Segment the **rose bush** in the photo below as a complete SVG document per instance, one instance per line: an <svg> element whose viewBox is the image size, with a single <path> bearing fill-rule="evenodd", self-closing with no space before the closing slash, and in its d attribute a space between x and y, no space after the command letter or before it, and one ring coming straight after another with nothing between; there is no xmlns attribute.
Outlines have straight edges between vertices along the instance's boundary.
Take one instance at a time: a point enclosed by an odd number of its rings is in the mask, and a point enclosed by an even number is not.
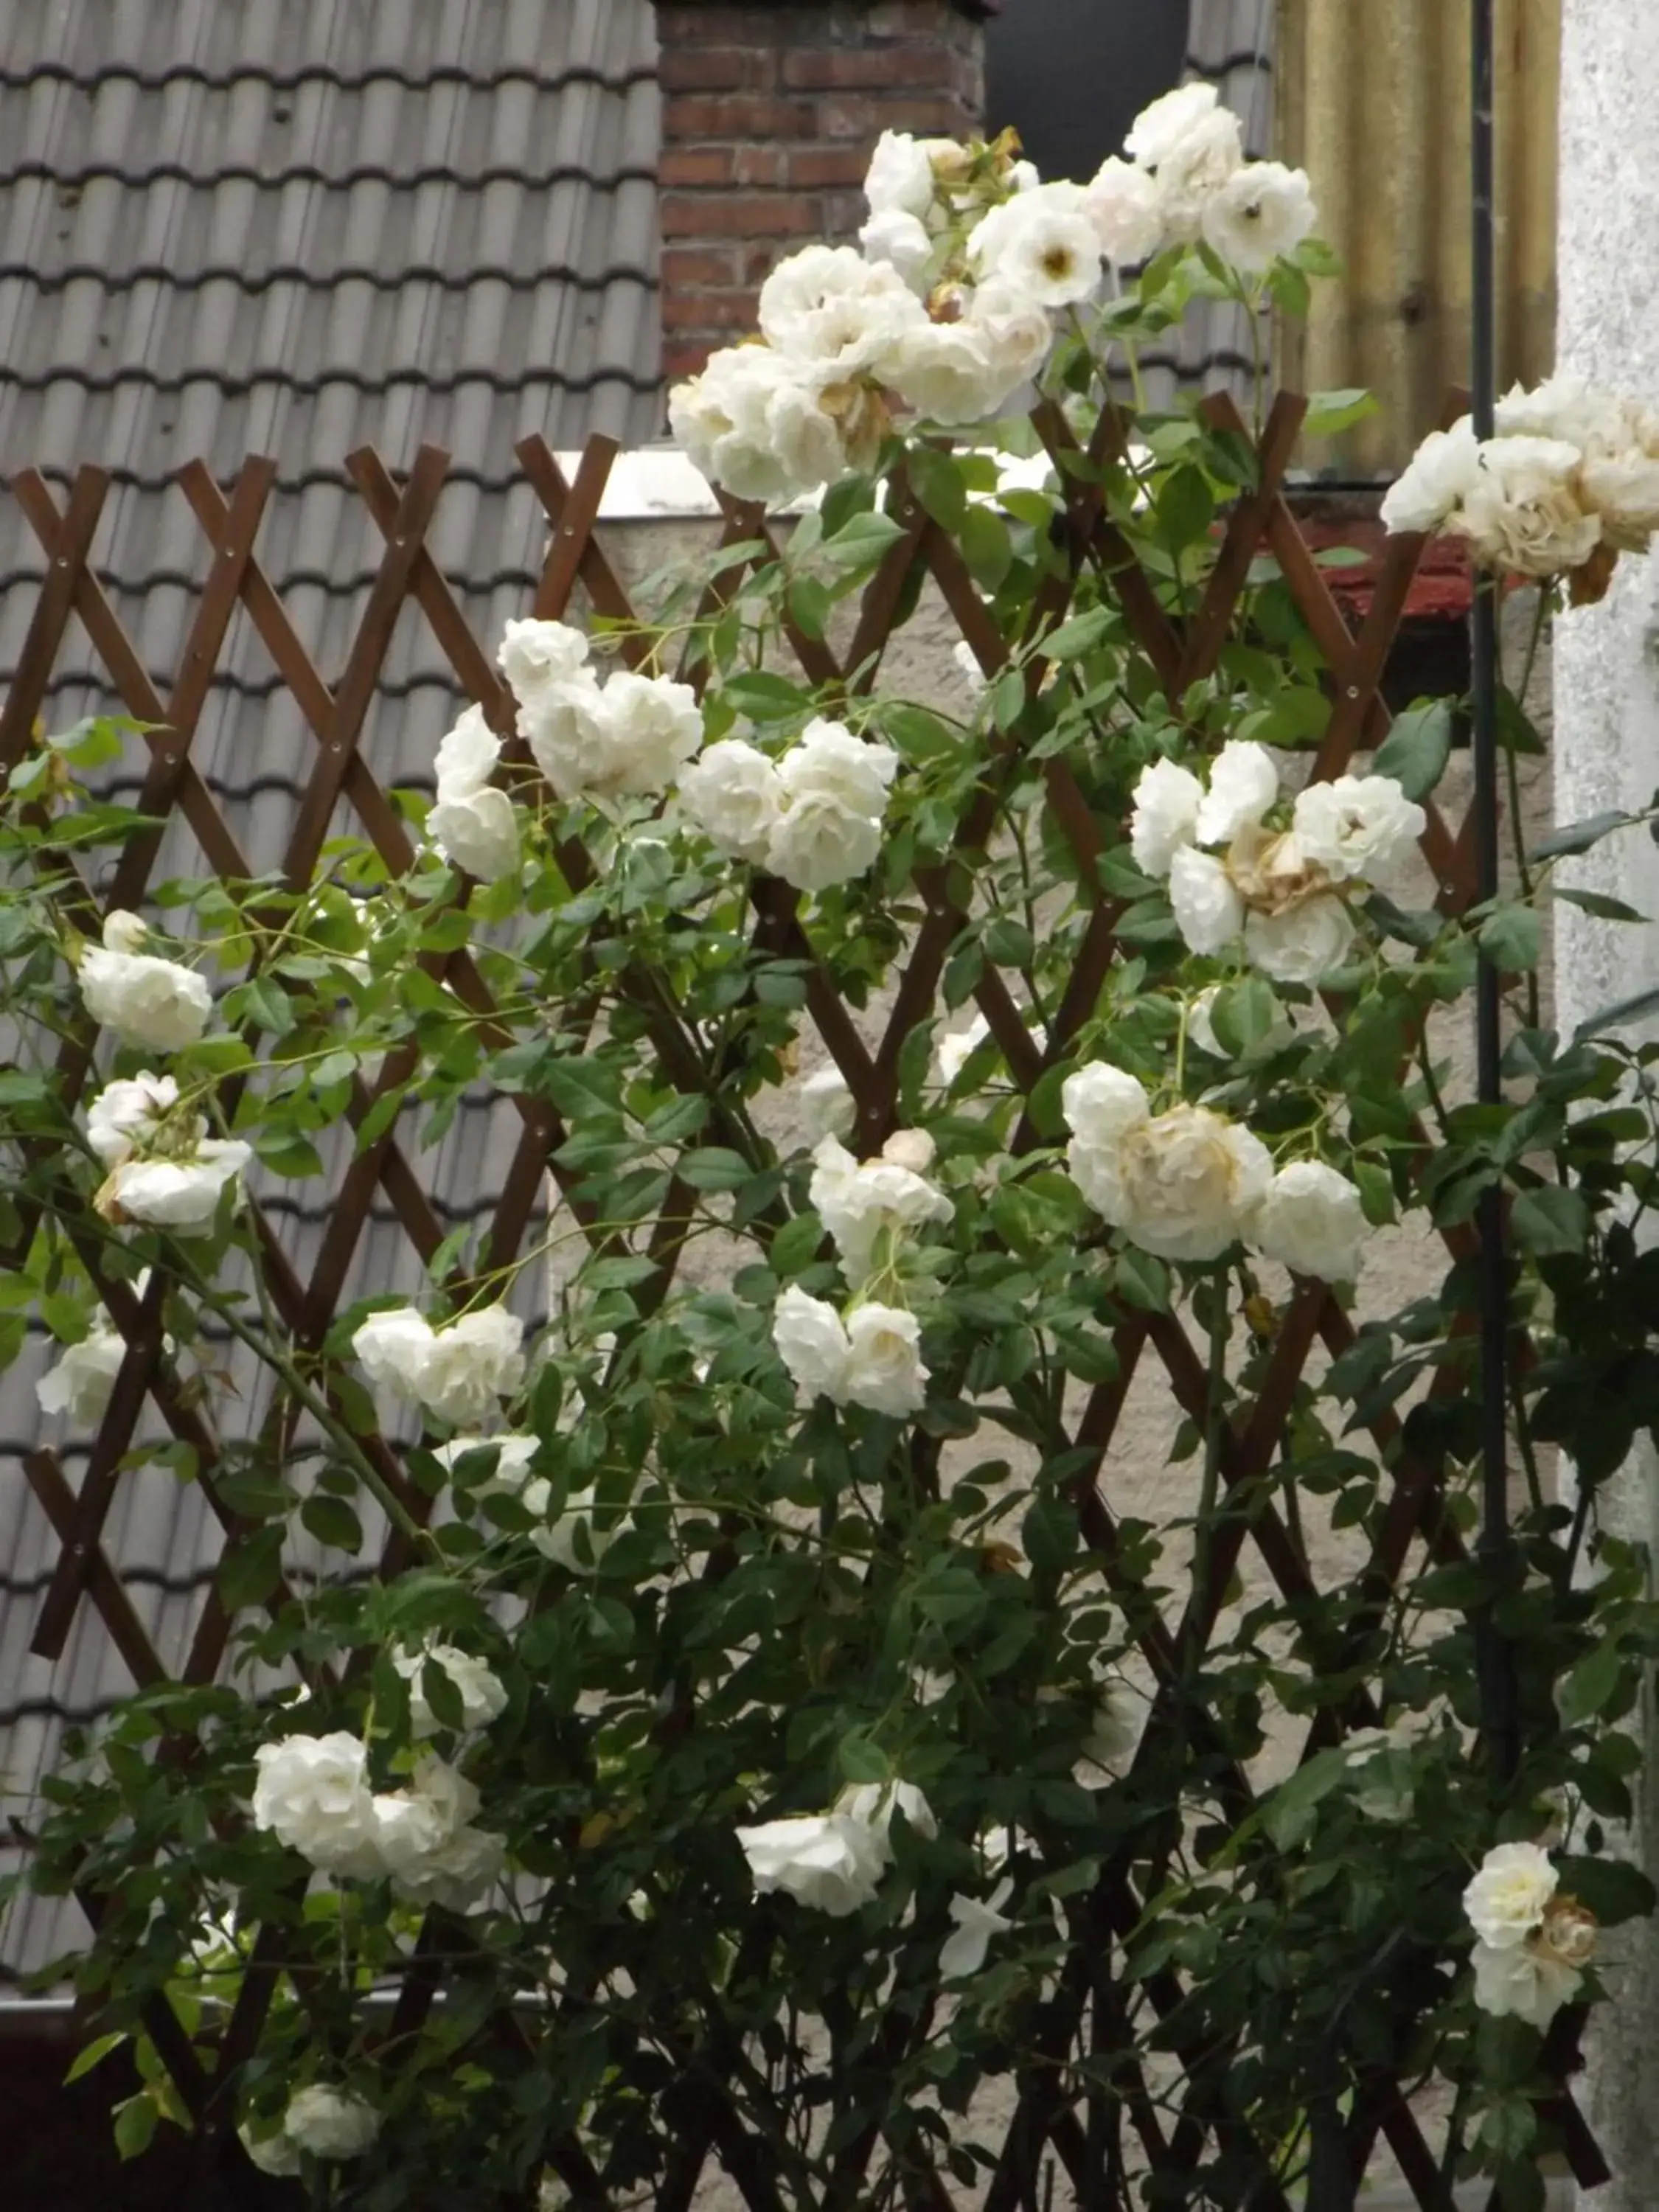
<svg viewBox="0 0 1659 2212"><path fill-rule="evenodd" d="M1293 313L1323 271L1305 177L1243 158L1237 121L1195 86L1157 102L1093 179L1043 182L1012 145L882 140L860 249L811 245L767 279L758 331L672 395L681 443L736 498L806 503L677 586L637 629L514 620L498 645L505 691L433 737L434 787L412 868L342 836L312 884L158 885L159 923L94 911L76 854L145 830L93 787L124 733L102 725L45 740L13 771L1 820L0 955L21 1054L5 1075L3 1346L16 1358L35 1317L63 1344L40 1399L62 1420L202 1483L229 1529L217 1595L237 1626L221 1680L153 1685L121 1705L49 1787L29 1879L103 1899L80 1982L101 2031L141 2054L123 2145L185 2115L161 2046L224 2033L248 2155L339 2205L532 2203L550 2179L587 2206L684 2203L711 2152L756 2208L933 2201L948 2185L1036 2201L1041 2145L1091 2161L1078 2184L1155 2208L1273 2204L1349 2160L1381 2085L1449 2082L1433 2156L1533 2207L1554 2085L1539 2039L1561 2005L1596 1998L1596 1931L1652 1904L1607 1836L1631 1812L1629 1714L1657 1643L1642 1562L1598 1522L1596 1491L1659 1409L1659 1282L1632 1227L1656 1173L1653 1058L1607 1020L1564 1042L1514 993L1504 1107L1462 1098L1438 1043L1485 956L1528 977L1558 864L1622 823L1578 824L1517 861L1513 894L1472 910L1419 864L1454 729L1449 702L1409 709L1362 771L1309 779L1332 705L1299 605L1271 562L1250 570L1230 635L1188 663L1149 642L1147 611L1188 641L1255 452L1217 417L1122 409L1140 357L1197 296ZM1656 514L1644 410L1560 385L1511 398L1491 447L1440 433L1391 495L1395 525L1461 531L1483 560L1581 596ZM556 1200L527 1249L474 1223L423 1236L424 1282L354 1281L331 1316L272 1294L272 1189L386 1151L435 1143L479 1088L515 1100ZM1525 1501L1509 1544L1476 1547L1480 1443L1469 1220L1498 1186L1513 1250L1510 1437ZM901 626L920 602L919 544L948 581L978 681L807 677L854 635L857 594ZM1355 1303L1370 1239L1397 1226L1442 1255L1401 1313ZM140 1296L171 1442L136 1431L110 1397ZM1516 1678L1518 1758L1497 1740L1474 1654L1493 1625ZM1152 1448L1113 1425L1157 1362L1173 1407ZM1002 2147L981 2142L982 2087L1006 2075L1020 2116Z"/></svg>

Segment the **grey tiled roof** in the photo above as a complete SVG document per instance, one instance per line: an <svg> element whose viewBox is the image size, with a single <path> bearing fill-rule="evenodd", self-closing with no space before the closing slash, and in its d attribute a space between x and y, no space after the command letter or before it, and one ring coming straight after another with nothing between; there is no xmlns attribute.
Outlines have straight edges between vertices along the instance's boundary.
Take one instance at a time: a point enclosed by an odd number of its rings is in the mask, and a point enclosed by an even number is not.
<svg viewBox="0 0 1659 2212"><path fill-rule="evenodd" d="M600 430L636 445L659 429L655 170L659 134L653 10L640 0L3 0L0 27L0 474L38 466L59 495L77 464L103 465L113 479L93 556L124 627L164 698L177 670L210 551L171 474L198 456L226 483L248 453L272 454L279 474L255 548L322 675L338 681L383 545L341 466L355 446L372 443L396 473L429 441L454 457L428 542L481 641L526 608L546 540L545 520L512 456L514 441L534 431L565 451ZM50 1355L38 1338L0 1382L0 1827L57 1756L65 1723L104 1711L131 1680L89 1607L54 1666L27 1650L58 1546L18 1463L42 1431L33 1386ZM278 863L316 747L246 617L236 617L191 750L256 870ZM181 1666L220 1547L201 1492L155 1466L123 1474L105 1541L167 1666ZM400 617L361 748L382 787L423 781L456 702L449 665L412 605ZM446 1226L489 1212L511 1156L514 1112L479 1102L462 1109L441 1146L412 1157ZM16 506L0 493L0 697L15 673L45 564ZM26 1902L0 1930L0 1981L82 1939L79 1911ZM78 623L68 633L47 704L54 726L118 702ZM415 1291L421 1272L406 1237L380 1206L346 1290ZM303 1274L322 1237L321 1184L287 1184L271 1216ZM195 872L197 858L180 841L157 872ZM254 1376L243 1374L240 1428L258 1419ZM87 1460L84 1438L62 1450L76 1485Z"/></svg>

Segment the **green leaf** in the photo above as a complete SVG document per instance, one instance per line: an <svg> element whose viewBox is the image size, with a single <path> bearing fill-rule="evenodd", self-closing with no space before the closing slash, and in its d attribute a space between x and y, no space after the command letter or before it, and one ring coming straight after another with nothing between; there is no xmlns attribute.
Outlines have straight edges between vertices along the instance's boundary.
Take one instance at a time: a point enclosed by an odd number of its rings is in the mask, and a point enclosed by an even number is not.
<svg viewBox="0 0 1659 2212"><path fill-rule="evenodd" d="M765 670L748 670L729 676L720 687L721 696L751 720L761 722L779 720L810 712L813 703L811 694L782 677Z"/></svg>
<svg viewBox="0 0 1659 2212"><path fill-rule="evenodd" d="M948 532L957 532L968 509L967 488L961 471L950 453L927 445L913 447L906 456L906 466L913 489L929 517Z"/></svg>
<svg viewBox="0 0 1659 2212"><path fill-rule="evenodd" d="M990 690L993 717L999 730L1006 732L1012 728L1024 709L1027 694L1024 672L1018 665L1010 665L1004 670Z"/></svg>
<svg viewBox="0 0 1659 2212"><path fill-rule="evenodd" d="M1303 426L1305 434L1317 437L1332 436L1376 412L1377 403L1373 394L1364 388L1345 388L1315 393L1310 398Z"/></svg>
<svg viewBox="0 0 1659 2212"><path fill-rule="evenodd" d="M787 602L790 617L800 631L811 640L823 641L833 602L828 588L818 578L798 574L788 586Z"/></svg>
<svg viewBox="0 0 1659 2212"><path fill-rule="evenodd" d="M1611 832L1629 825L1638 818L1622 810L1608 810L1554 830L1529 849L1528 859L1534 863L1553 858L1585 853Z"/></svg>
<svg viewBox="0 0 1659 2212"><path fill-rule="evenodd" d="M1611 896L1576 886L1557 885L1554 894L1557 899L1574 906L1596 918L1627 923L1646 924L1648 917L1626 902Z"/></svg>
<svg viewBox="0 0 1659 2212"><path fill-rule="evenodd" d="M1653 1883L1639 1869L1620 1861L1567 1856L1559 1861L1561 1891L1582 1902L1605 1927L1650 1915L1655 1909L1656 1893Z"/></svg>
<svg viewBox="0 0 1659 2212"><path fill-rule="evenodd" d="M1504 973L1523 972L1536 967L1541 947L1541 922L1535 908L1513 902L1498 907L1483 922L1477 939L1480 950Z"/></svg>
<svg viewBox="0 0 1659 2212"><path fill-rule="evenodd" d="M1397 780L1408 799L1421 800L1439 783L1449 757L1453 730L1452 703L1443 700L1419 702L1396 716L1392 728L1374 757L1373 772Z"/></svg>
<svg viewBox="0 0 1659 2212"><path fill-rule="evenodd" d="M1637 1023L1659 1012L1659 988L1653 988L1611 1003L1578 1024L1573 1034L1573 1042L1581 1043L1599 1035Z"/></svg>
<svg viewBox="0 0 1659 2212"><path fill-rule="evenodd" d="M880 1747L866 1736L854 1732L843 1737L837 1747L837 1761L843 1777L850 1784L884 1784L890 1778L892 1771L889 1761Z"/></svg>
<svg viewBox="0 0 1659 2212"><path fill-rule="evenodd" d="M1619 1686L1625 1662L1619 1644L1609 1638L1576 1666L1557 1688L1557 1703L1561 1719L1566 1726L1575 1727L1601 1713Z"/></svg>
<svg viewBox="0 0 1659 2212"><path fill-rule="evenodd" d="M854 514L826 540L822 549L823 556L838 566L855 571L875 567L893 545L907 534L903 527L887 514L868 511Z"/></svg>
<svg viewBox="0 0 1659 2212"><path fill-rule="evenodd" d="M293 1001L281 986L267 976L255 976L241 986L242 1018L274 1035L284 1035L294 1024Z"/></svg>
<svg viewBox="0 0 1659 2212"><path fill-rule="evenodd" d="M1188 465L1174 470L1157 493L1155 507L1161 533L1166 544L1178 550L1190 547L1206 538L1215 514L1214 495L1201 470Z"/></svg>
<svg viewBox="0 0 1659 2212"><path fill-rule="evenodd" d="M434 1658L428 1658L421 1671L421 1691L433 1714L441 1725L459 1733L465 1729L465 1708L459 1686L446 1667Z"/></svg>
<svg viewBox="0 0 1659 2212"><path fill-rule="evenodd" d="M1359 1192L1364 1218L1374 1226L1385 1226L1393 1223L1397 1215L1392 1180L1385 1170L1371 1162L1356 1161L1353 1167L1353 1178Z"/></svg>
<svg viewBox="0 0 1659 2212"><path fill-rule="evenodd" d="M1114 1273L1115 1287L1126 1303L1140 1310L1158 1312L1168 1310L1170 1300L1170 1274L1164 1262L1131 1246L1117 1255Z"/></svg>
<svg viewBox="0 0 1659 2212"><path fill-rule="evenodd" d="M82 2078L94 2069L112 2051L127 2041L126 2033L118 2031L96 2037L78 2052L63 2079L66 2086Z"/></svg>
<svg viewBox="0 0 1659 2212"><path fill-rule="evenodd" d="M233 1612L262 1602L274 1590L280 1577L283 1531L280 1525L269 1525L231 1544L222 1557L217 1571L218 1588L226 1607Z"/></svg>
<svg viewBox="0 0 1659 2212"><path fill-rule="evenodd" d="M972 505L965 512L957 532L958 542L970 574L984 591L994 592L1005 583L1014 560L1011 535L1002 517L987 505Z"/></svg>
<svg viewBox="0 0 1659 2212"><path fill-rule="evenodd" d="M1119 618L1114 607L1101 605L1064 622L1042 641L1041 649L1045 658L1060 663L1079 659L1095 647Z"/></svg>
<svg viewBox="0 0 1659 2212"><path fill-rule="evenodd" d="M1579 1253L1584 1249L1592 1220L1588 1204L1579 1190L1548 1183L1516 1194L1510 1213L1510 1234L1518 1248L1537 1257Z"/></svg>
<svg viewBox="0 0 1659 2212"><path fill-rule="evenodd" d="M1261 975L1250 975L1221 989L1212 1006L1212 1024L1218 1040L1236 1057L1245 1057L1263 1044L1284 1022L1283 1010L1269 983Z"/></svg>
<svg viewBox="0 0 1659 2212"><path fill-rule="evenodd" d="M693 1189L705 1191L734 1190L748 1181L752 1171L749 1164L734 1150L722 1147L702 1147L684 1152L677 1166L679 1176Z"/></svg>
<svg viewBox="0 0 1659 2212"><path fill-rule="evenodd" d="M1281 1850L1288 1850L1302 1841L1313 1827L1317 1805L1340 1784L1346 1770L1346 1753L1339 1748L1318 1753L1304 1763L1291 1778L1273 1791L1262 1806L1262 1822L1272 1841Z"/></svg>
<svg viewBox="0 0 1659 2212"><path fill-rule="evenodd" d="M343 1499L319 1492L308 1496L301 1507L300 1518L306 1529L322 1544L355 1555L362 1550L364 1540L362 1524L356 1511Z"/></svg>
<svg viewBox="0 0 1659 2212"><path fill-rule="evenodd" d="M160 2115L148 2092L144 2090L120 2103L115 2109L113 2133L118 2154L124 2160L137 2157L148 2148L155 2135Z"/></svg>

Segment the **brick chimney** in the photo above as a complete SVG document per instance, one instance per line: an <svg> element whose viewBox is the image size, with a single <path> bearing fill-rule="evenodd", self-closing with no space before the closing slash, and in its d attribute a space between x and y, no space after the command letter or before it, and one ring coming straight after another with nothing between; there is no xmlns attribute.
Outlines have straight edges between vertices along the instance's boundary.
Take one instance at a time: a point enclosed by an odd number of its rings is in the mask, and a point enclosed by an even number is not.
<svg viewBox="0 0 1659 2212"><path fill-rule="evenodd" d="M959 137L979 131L983 118L982 21L996 0L657 0L664 132L659 168L664 372L672 379L696 372L709 352L754 328L756 292L775 262L812 240L851 240L865 216L860 188L872 147L884 129Z"/></svg>

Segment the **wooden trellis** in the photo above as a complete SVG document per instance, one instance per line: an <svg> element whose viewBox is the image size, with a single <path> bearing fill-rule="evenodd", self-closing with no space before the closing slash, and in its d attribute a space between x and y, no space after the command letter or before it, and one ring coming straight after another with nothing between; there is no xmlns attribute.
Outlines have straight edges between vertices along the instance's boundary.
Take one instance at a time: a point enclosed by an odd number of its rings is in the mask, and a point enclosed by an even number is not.
<svg viewBox="0 0 1659 2212"><path fill-rule="evenodd" d="M39 473L26 470L10 485L47 564L18 672L0 715L0 774L23 757L73 617L84 627L121 707L148 726L143 812L183 817L216 874L237 881L253 873L191 753L234 614L243 608L316 744L283 865L289 885L305 886L342 805L351 810L388 869L402 873L416 856L399 816L358 748L400 610L412 599L465 692L523 762L510 696L427 547L447 457L425 447L402 483L367 448L346 463L385 547L345 666L331 684L313 664L255 550L276 465L250 458L227 495L199 461L178 477L212 554L176 678L165 698L151 682L88 560L110 481L99 467L81 468L61 506ZM1349 631L1282 490L1304 405L1281 395L1255 447L1257 477L1228 515L1196 612L1181 620L1107 515L1091 471L1061 475L1060 562L1038 592L1025 636L1004 638L951 538L899 487L889 509L902 529L865 587L846 656L790 624L791 646L812 682L868 692L918 565L927 570L988 678L1018 651L1032 700L1049 671L1042 641L1065 617L1081 576L1097 570L1170 696L1213 672L1258 553L1269 552L1324 659L1333 708L1313 772L1332 778L1388 732L1380 683L1419 561L1421 540L1390 538L1364 623ZM76 1249L128 1348L78 1492L51 1449L31 1453L24 1471L60 1547L33 1646L55 1659L82 1604L94 1607L137 1684L167 1677L104 1541L105 1520L147 1398L195 1460L198 1480L230 1549L249 1533L216 1487L221 1451L209 1419L179 1389L162 1352L161 1282L141 1299L104 1269L96 1237L80 1234ZM1251 1505L1217 1533L1206 1575L1177 1623L1145 1627L1140 1649L1158 1688L1146 1741L1215 1630L1227 1581L1249 1543L1289 1601L1316 1589L1301 1537L1264 1493L1305 1364L1320 1344L1334 1358L1355 1340L1348 1316L1322 1284L1300 1282L1280 1318L1259 1390L1237 1411L1221 1445L1220 1480ZM969 917L942 867L921 879L927 912L913 936L883 1034L868 1044L815 951L799 896L777 880L754 881L755 951L803 963L808 1009L856 1102L859 1149L872 1152L895 1124L903 1041L933 1006L948 952ZM249 1205L270 1299L300 1348L319 1355L378 1190L424 1262L438 1250L443 1229L392 1127L365 1147L343 1173L315 1265L303 1279L257 1201ZM1059 1012L1040 1046L994 968L983 969L974 994L1018 1086L1027 1094L1091 1017L1117 951L1117 911L1094 866L1109 837L1061 756L1042 763L1051 812L1074 850L1091 911ZM1118 1372L1093 1389L1070 1442L1084 1455L1068 1485L1084 1543L1108 1586L1118 1588L1119 1532L1104 1475L1115 1428L1137 1367L1158 1362L1182 1411L1204 1422L1207 1378L1185 1330L1168 1314L1133 1318L1117 1334ZM595 438L569 481L543 441L516 448L552 532L532 612L562 617L580 585L598 615L631 625L635 613L594 529L616 445ZM208 2147L234 2124L228 2085L253 2049L286 1956L280 1931L266 1929L217 2043L194 2045L160 1999L150 2007L149 2030ZM1351 1637L1382 1618L1414 1539L1446 1563L1467 1556L1444 1505L1443 1468L1402 1447L1396 1421L1384 1413L1372 1434L1394 1459ZM1086 2133L1053 2067L1022 2078L986 2212L1013 2212L1046 2146L1092 2203ZM659 2193L659 2212L686 2212L706 2160L717 2155L755 2212L778 2212L777 2199L736 2105L701 2077L696 2112ZM1350 2169L1363 2176L1381 2135L1425 2212L1453 2212L1438 2163L1396 2081L1374 2079L1341 2123ZM1170 2127L1132 2073L1125 2106L1150 2167L1178 2175L1237 2128L1212 2093L1225 2052L1193 2060L1181 2115ZM519 1096L517 1145L486 1238L484 1266L505 1267L520 1250L548 1173L574 1185L557 1158L567 1133L550 1104ZM1121 1858L1112 1858L1073 1920L1074 1950L1108 1945L1138 1920L1141 1903ZM1453 823L1431 805L1422 844L1448 915L1472 901L1474 823ZM431 2006L460 1931L434 1917L407 1971L391 2033L406 2034ZM983 776L957 833L961 852L981 849L1021 757L1017 738L993 736ZM693 1193L674 1176L648 1249L657 1270L640 1295L649 1308L669 1291ZM191 1685L214 1680L226 1654L234 1619L210 1593L182 1674ZM160 829L131 840L115 868L104 907L139 905L161 849ZM644 1018L665 1075L679 1088L703 1087L674 1011L653 1006ZM432 969L500 1042L484 980L465 949L433 957ZM608 2204L602 2178L573 2134L548 2154L583 2212ZM1564 2090L1551 2113L1581 2183L1607 2178L1595 2142ZM755 566L779 550L763 514L725 498L721 550L752 544ZM58 1068L66 1108L90 1088L95 1034L64 1042ZM367 1440L376 1469L414 1516L428 1509L390 1443ZM1304 1756L1377 1715L1364 1689L1341 1717L1327 1711L1310 1726ZM396 1055L350 1098L354 1126L410 1074L410 1056ZM1082 1968L1062 1978L1061 2042L1069 2042L1098 1992ZM840 2154L847 2203L877 2146L873 2132ZM1122 450L1123 424L1107 412L1088 454L1097 465ZM1548 2050L1561 2080L1572 2062L1576 2023L1565 2014ZM1167 2015L1182 1992L1170 1969L1146 1985L1153 2007ZM1211 426L1249 443L1230 399L1206 404ZM708 586L705 614L740 588L742 561ZM1053 410L1036 420L1057 459L1072 434ZM1224 1785L1237 1818L1252 1804L1248 1778L1235 1765ZM951 2203L945 2179L926 2167L924 2197L933 2212ZM574 846L560 854L573 885L591 879L588 858ZM564 1194L596 1245L606 1237L573 1187ZM1290 2212L1270 2178L1253 2200L1263 2212ZM1012 1139L1017 1152L1038 1141L1028 1108ZM619 649L637 665L648 646L624 628ZM1455 1395L1459 1378L1443 1366L1431 1390ZM394 1532L381 1571L405 1564ZM99 902L83 888L84 921L95 931ZM39 1218L22 1223L21 1259Z"/></svg>

